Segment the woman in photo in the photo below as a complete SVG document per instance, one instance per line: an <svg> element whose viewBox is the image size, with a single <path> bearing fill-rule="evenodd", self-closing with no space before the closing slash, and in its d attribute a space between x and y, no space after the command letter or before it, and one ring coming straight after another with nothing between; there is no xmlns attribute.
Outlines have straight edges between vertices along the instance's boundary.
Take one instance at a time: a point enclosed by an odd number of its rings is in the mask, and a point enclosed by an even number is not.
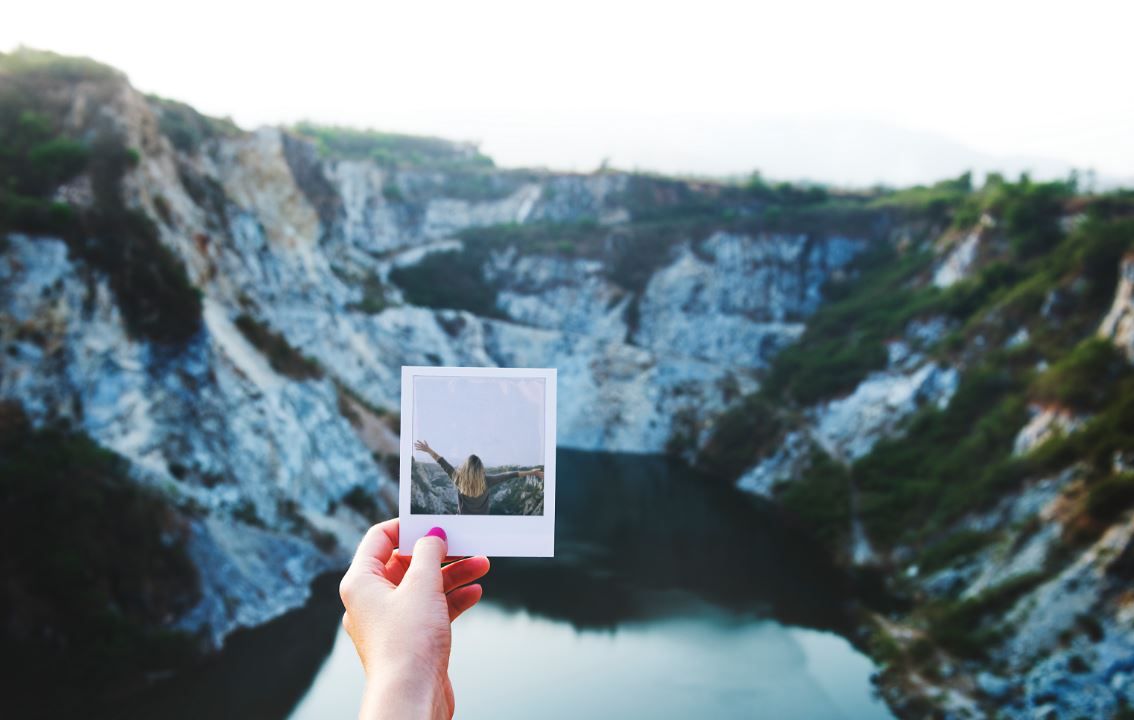
<svg viewBox="0 0 1134 720"><path fill-rule="evenodd" d="M501 483L517 478L533 476L543 479L543 470L512 471L498 474L487 474L480 458L474 454L469 456L460 467L455 468L435 451L423 439L414 442L415 450L429 454L443 469L455 485L458 495L458 515L483 515L490 514L490 504L489 491Z"/></svg>

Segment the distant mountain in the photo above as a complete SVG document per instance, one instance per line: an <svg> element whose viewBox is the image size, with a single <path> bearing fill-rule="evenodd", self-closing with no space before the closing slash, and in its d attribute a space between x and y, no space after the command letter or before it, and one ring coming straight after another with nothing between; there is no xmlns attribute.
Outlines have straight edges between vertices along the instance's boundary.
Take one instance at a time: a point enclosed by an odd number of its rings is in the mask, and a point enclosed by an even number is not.
<svg viewBox="0 0 1134 720"><path fill-rule="evenodd" d="M803 180L843 186L867 187L879 184L894 186L928 183L972 170L978 178L991 171L1014 177L1025 171L1040 179L1065 178L1075 168L1069 163L1053 157L1002 156L978 151L933 133L907 129L871 119L851 117L777 117L751 118L690 114L677 116L629 118L624 117L548 119L536 126L518 123L504 136L495 127L470 127L469 132L487 138L483 148L504 166L520 163L534 155L545 159L546 166L591 170L606 159L611 166L677 174L712 176L746 175L754 170L777 180ZM1099 188L1120 185L1123 178L1099 177Z"/></svg>

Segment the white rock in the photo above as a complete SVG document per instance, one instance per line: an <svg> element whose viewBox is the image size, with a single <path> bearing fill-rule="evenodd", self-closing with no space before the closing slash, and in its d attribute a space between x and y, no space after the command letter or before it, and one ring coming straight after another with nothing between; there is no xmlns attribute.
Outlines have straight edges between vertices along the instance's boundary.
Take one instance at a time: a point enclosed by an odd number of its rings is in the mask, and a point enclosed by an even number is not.
<svg viewBox="0 0 1134 720"><path fill-rule="evenodd" d="M1127 256L1122 262L1120 268L1120 279L1111 308L1101 323L1098 332L1099 336L1112 340L1126 355L1134 363L1134 256Z"/></svg>
<svg viewBox="0 0 1134 720"><path fill-rule="evenodd" d="M1024 455L1054 437L1071 433L1083 425L1087 418L1076 414L1069 409L1056 406L1044 406L1032 405L1029 409L1032 415L1031 419L1019 432L1014 440L1013 451L1016 456Z"/></svg>
<svg viewBox="0 0 1134 720"><path fill-rule="evenodd" d="M966 235L949 253L938 267L933 278L934 285L943 288L950 287L966 277L976 257L981 237L979 230L974 230Z"/></svg>
<svg viewBox="0 0 1134 720"><path fill-rule="evenodd" d="M893 434L901 422L916 410L930 404L943 408L955 392L959 377L955 369L938 366L934 363L927 363L907 374L888 372L875 373L866 378L849 396L823 404L811 411L814 424L812 437L833 457L847 461L852 461L867 454L882 437Z"/></svg>

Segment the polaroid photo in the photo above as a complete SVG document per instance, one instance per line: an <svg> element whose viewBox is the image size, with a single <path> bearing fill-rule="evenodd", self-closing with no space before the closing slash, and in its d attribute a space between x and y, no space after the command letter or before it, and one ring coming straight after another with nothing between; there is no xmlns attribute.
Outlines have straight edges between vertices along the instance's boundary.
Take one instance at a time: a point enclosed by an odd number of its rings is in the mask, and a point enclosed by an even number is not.
<svg viewBox="0 0 1134 720"><path fill-rule="evenodd" d="M556 369L402 367L399 507L401 552L411 554L414 543L436 525L446 530L449 555L552 557L554 553L556 428Z"/></svg>

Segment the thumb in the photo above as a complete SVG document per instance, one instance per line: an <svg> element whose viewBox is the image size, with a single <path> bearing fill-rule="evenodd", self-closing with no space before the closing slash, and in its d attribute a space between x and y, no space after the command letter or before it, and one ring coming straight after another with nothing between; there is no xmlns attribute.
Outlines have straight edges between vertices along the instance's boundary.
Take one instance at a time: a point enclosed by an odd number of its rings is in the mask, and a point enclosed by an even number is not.
<svg viewBox="0 0 1134 720"><path fill-rule="evenodd" d="M435 587L440 592L443 588L441 572L441 564L447 553L447 538L444 530L439 527L434 527L424 536L415 543L410 565L406 573L405 580L429 588Z"/></svg>

